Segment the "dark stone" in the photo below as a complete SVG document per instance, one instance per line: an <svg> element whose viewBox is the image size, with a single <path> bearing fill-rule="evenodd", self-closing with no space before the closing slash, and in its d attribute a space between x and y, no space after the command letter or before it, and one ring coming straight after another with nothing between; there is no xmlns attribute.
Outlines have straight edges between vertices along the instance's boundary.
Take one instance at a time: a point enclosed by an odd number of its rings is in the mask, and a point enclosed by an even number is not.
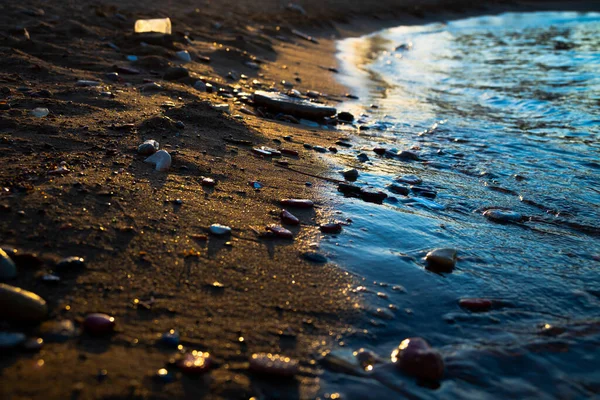
<svg viewBox="0 0 600 400"><path fill-rule="evenodd" d="M165 72L163 78L166 80L177 80L188 77L189 76L189 72L186 68L182 67L169 67Z"/></svg>
<svg viewBox="0 0 600 400"><path fill-rule="evenodd" d="M363 200L367 202L377 203L380 204L387 198L387 194L381 191L371 188L362 188L360 192L360 195Z"/></svg>
<svg viewBox="0 0 600 400"><path fill-rule="evenodd" d="M344 111L337 114L337 117L339 121L348 122L352 122L354 121L354 117L351 113L347 112Z"/></svg>

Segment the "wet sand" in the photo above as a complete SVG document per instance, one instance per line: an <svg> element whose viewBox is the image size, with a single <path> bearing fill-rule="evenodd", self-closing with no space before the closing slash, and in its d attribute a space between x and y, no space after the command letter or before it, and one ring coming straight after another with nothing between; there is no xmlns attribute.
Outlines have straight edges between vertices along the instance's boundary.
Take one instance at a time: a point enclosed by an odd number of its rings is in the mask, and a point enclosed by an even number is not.
<svg viewBox="0 0 600 400"><path fill-rule="evenodd" d="M2 398L219 398L271 398L276 391L283 398L314 398L319 387L317 355L331 343L339 343L360 315L353 277L335 266L311 264L301 257L317 234L318 224L327 220L327 199L321 194L327 182L295 171L324 176L328 168L303 147L303 142L330 148L341 135L243 114L230 98L199 92L191 86L198 78L227 90L238 84L246 91L255 90L252 80L284 90L281 80L291 81L299 91L314 90L327 94L326 103L335 106L347 91L335 79L335 39L367 32L382 26L499 10L441 5L434 1L380 1L374 5L359 1L302 1L306 16L297 10L285 10L278 1L229 1L214 2L154 1L47 3L29 0L0 6L1 99L11 107L0 111L0 143L1 155L0 236L2 244L39 256L44 265L19 268L19 277L6 283L35 292L48 301L51 320L81 321L89 312L104 312L117 318L117 330L113 336L97 338L83 334L63 343L47 343L39 353L5 352L0 360ZM175 352L156 343L168 329L179 329L183 347L211 352L216 362L212 371L199 379L178 375L175 382L163 384L152 377L159 368L167 367ZM248 373L248 357L255 352L282 353L300 360L301 370L297 377L282 383ZM280 199L289 197L314 199L316 206L310 211L292 210L302 221L293 241L261 237L267 225L279 222ZM173 40L144 46L131 34L135 18L169 16L174 24ZM156 139L173 157L173 165L168 173L155 172L135 150L145 139ZM76 255L86 258L86 268L51 285L39 279L59 258ZM192 77L169 82L161 77L168 65L179 65L174 52L189 49L193 60L206 55L209 60L185 64ZM290 148L299 152L299 157L264 158L251 153L255 145ZM120 74L121 82L110 82L104 74L115 71L114 65L139 68L140 74ZM232 227L231 238L217 238L206 230L214 222ZM2 330L38 335L37 327L2 322ZM143 94L137 89L148 80L161 84L162 90ZM79 79L102 81L102 88L76 87ZM291 34L294 27L318 39L318 45ZM51 115L38 119L29 113L36 107L48 107ZM214 109L211 104L229 103L231 115ZM70 172L63 175L49 174L63 163ZM228 80L229 71L249 76L244 80ZM218 182L213 189L202 185L202 176ZM140 61L132 64L124 58L129 54L139 55ZM248 183L259 180L265 187L255 191ZM247 67L245 61L259 62L260 70ZM295 172L276 163L286 159Z"/></svg>

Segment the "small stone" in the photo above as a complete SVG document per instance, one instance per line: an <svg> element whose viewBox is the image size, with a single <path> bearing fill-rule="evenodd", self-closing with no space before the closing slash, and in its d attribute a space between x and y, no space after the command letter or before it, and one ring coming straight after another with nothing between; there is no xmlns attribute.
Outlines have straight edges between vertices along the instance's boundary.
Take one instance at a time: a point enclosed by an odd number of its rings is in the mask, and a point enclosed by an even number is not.
<svg viewBox="0 0 600 400"><path fill-rule="evenodd" d="M23 343L26 339L26 335L22 333L12 332L0 332L0 349L11 349L16 347Z"/></svg>
<svg viewBox="0 0 600 400"><path fill-rule="evenodd" d="M218 236L222 236L231 234L231 228L227 226L218 224L212 224L209 229L211 233Z"/></svg>
<svg viewBox="0 0 600 400"><path fill-rule="evenodd" d="M379 155L384 155L386 153L386 149L385 148L377 147L378 148L374 148L373 151L374 152Z"/></svg>
<svg viewBox="0 0 600 400"><path fill-rule="evenodd" d="M299 155L298 151L290 149L283 148L279 150L282 152L280 153L293 156L297 157Z"/></svg>
<svg viewBox="0 0 600 400"><path fill-rule="evenodd" d="M299 369L299 361L278 354L264 353L254 353L250 359L250 371L257 373L282 377L292 377L298 373Z"/></svg>
<svg viewBox="0 0 600 400"><path fill-rule="evenodd" d="M284 206L305 209L311 208L315 205L314 204L311 200L303 199L284 199L279 202Z"/></svg>
<svg viewBox="0 0 600 400"><path fill-rule="evenodd" d="M399 158L405 160L410 160L417 161L420 159L417 153L410 151L406 150L402 150L404 151L399 152L397 156Z"/></svg>
<svg viewBox="0 0 600 400"><path fill-rule="evenodd" d="M337 234L341 232L342 230L342 225L339 223L330 223L322 225L320 227L321 232L331 234Z"/></svg>
<svg viewBox="0 0 600 400"><path fill-rule="evenodd" d="M362 162L366 162L370 160L369 159L368 155L364 153L361 153L357 155L357 159Z"/></svg>
<svg viewBox="0 0 600 400"><path fill-rule="evenodd" d="M63 320L61 321L47 321L42 324L39 329L39 333L42 338L48 342L54 342L61 343L78 336L79 332L74 323L70 320Z"/></svg>
<svg viewBox="0 0 600 400"><path fill-rule="evenodd" d="M43 108L39 107L32 110L31 113L34 117L41 118L45 117L50 114L48 108Z"/></svg>
<svg viewBox="0 0 600 400"><path fill-rule="evenodd" d="M8 255L4 250L0 249L0 280L4 280L16 278L17 274L17 270L16 266L14 262Z"/></svg>
<svg viewBox="0 0 600 400"><path fill-rule="evenodd" d="M192 61L191 56L187 50L184 50L176 52L176 57L182 61L185 62L190 62Z"/></svg>
<svg viewBox="0 0 600 400"><path fill-rule="evenodd" d="M181 130L185 129L185 125L182 121L178 121L175 123L175 127L178 129L182 129Z"/></svg>
<svg viewBox="0 0 600 400"><path fill-rule="evenodd" d="M439 249L435 249L431 251L426 255L425 260L427 265L426 266L427 269L437 272L452 272L456 264L457 255L457 251L455 249L447 248L441 248Z"/></svg>
<svg viewBox="0 0 600 400"><path fill-rule="evenodd" d="M404 175L406 176L397 177L395 180L398 182L404 183L412 185L417 185L422 183L422 179L414 175Z"/></svg>
<svg viewBox="0 0 600 400"><path fill-rule="evenodd" d="M159 149L159 143L155 140L146 140L140 145L139 145L137 150L138 154L145 155L151 155L158 151Z"/></svg>
<svg viewBox="0 0 600 400"><path fill-rule="evenodd" d="M342 173L345 179L349 181L356 181L359 175L359 174L358 170L354 169L349 169L342 172Z"/></svg>
<svg viewBox="0 0 600 400"><path fill-rule="evenodd" d="M194 83L193 88L201 92L206 92L207 90L207 84L200 80L198 80Z"/></svg>
<svg viewBox="0 0 600 400"><path fill-rule="evenodd" d="M300 223L299 219L292 214L286 210L285 209L281 211L280 217L283 223L290 225L299 225Z"/></svg>
<svg viewBox="0 0 600 400"><path fill-rule="evenodd" d="M164 80L178 80L182 78L185 78L189 76L189 72L186 68L182 67L169 67L165 72L163 76Z"/></svg>
<svg viewBox="0 0 600 400"><path fill-rule="evenodd" d="M277 237L285 239L293 239L293 233L287 229L277 225L271 225L267 227L267 231L268 230L274 233Z"/></svg>
<svg viewBox="0 0 600 400"><path fill-rule="evenodd" d="M344 183L340 183L338 186L338 191L339 191L347 195L356 196L360 196L361 191L361 187L351 184Z"/></svg>
<svg viewBox="0 0 600 400"><path fill-rule="evenodd" d="M369 202L381 204L387 197L387 194L381 191L377 190L373 188L361 188L360 196L364 201Z"/></svg>
<svg viewBox="0 0 600 400"><path fill-rule="evenodd" d="M45 300L36 294L17 287L12 286L0 283L0 315L0 319L4 319L12 321L35 322L39 322L45 319L48 313L48 308Z"/></svg>
<svg viewBox="0 0 600 400"><path fill-rule="evenodd" d="M150 82L144 84L139 87L139 90L143 92L153 92L162 90L162 86L154 82Z"/></svg>
<svg viewBox="0 0 600 400"><path fill-rule="evenodd" d="M155 165L155 170L158 171L164 172L169 170L172 162L170 154L164 150L160 150L155 153L143 161L150 164Z"/></svg>
<svg viewBox="0 0 600 400"><path fill-rule="evenodd" d="M392 192L396 194L405 195L405 196L409 194L410 190L408 187L394 183L391 184L386 187Z"/></svg>
<svg viewBox="0 0 600 400"><path fill-rule="evenodd" d="M182 359L179 360L176 365L184 373L190 375L196 375L205 373L209 370L213 363L211 356L208 352L202 352L194 350L190 353L185 354Z"/></svg>
<svg viewBox="0 0 600 400"><path fill-rule="evenodd" d="M173 348L177 348L180 342L180 335L178 331L174 329L172 329L162 335L160 342L162 345Z"/></svg>
<svg viewBox="0 0 600 400"><path fill-rule="evenodd" d="M321 153L325 153L329 150L328 149L322 146L315 145L314 147L313 145L313 150Z"/></svg>
<svg viewBox="0 0 600 400"><path fill-rule="evenodd" d="M484 312L489 311L492 307L492 301L488 299L478 298L467 298L463 299L460 299L459 302L460 307L464 308L472 312Z"/></svg>
<svg viewBox="0 0 600 400"><path fill-rule="evenodd" d="M82 270L86 265L84 258L75 256L71 256L63 259L58 262L54 268L55 272L62 274L72 272L76 272Z"/></svg>
<svg viewBox="0 0 600 400"><path fill-rule="evenodd" d="M352 122L354 121L354 117L351 113L347 112L344 111L337 114L337 117L339 121L348 122Z"/></svg>
<svg viewBox="0 0 600 400"><path fill-rule="evenodd" d="M113 333L115 326L115 318L106 314L100 313L92 313L87 316L83 322L83 326L86 332L94 336L101 336Z"/></svg>
<svg viewBox="0 0 600 400"><path fill-rule="evenodd" d="M484 212L483 215L490 220L496 222L504 223L515 222L520 222L524 217L519 213L514 211L498 209L489 209Z"/></svg>
<svg viewBox="0 0 600 400"><path fill-rule="evenodd" d="M118 72L110 72L105 74L105 78L110 81L115 82L119 81L120 78Z"/></svg>
<svg viewBox="0 0 600 400"><path fill-rule="evenodd" d="M391 360L400 370L409 375L423 380L436 382L442 379L444 372L444 363L441 354L430 346L423 338L408 338L401 342L398 348L394 350L391 356Z"/></svg>
<svg viewBox="0 0 600 400"><path fill-rule="evenodd" d="M321 264L323 263L327 263L327 258L323 255L319 253L315 252L306 252L304 253L303 254L303 258L308 261Z"/></svg>

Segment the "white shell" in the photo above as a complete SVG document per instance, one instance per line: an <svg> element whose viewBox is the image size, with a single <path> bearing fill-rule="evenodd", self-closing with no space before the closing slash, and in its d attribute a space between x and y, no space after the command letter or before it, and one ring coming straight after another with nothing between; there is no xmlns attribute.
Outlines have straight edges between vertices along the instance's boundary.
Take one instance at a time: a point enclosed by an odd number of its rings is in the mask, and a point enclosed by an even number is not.
<svg viewBox="0 0 600 400"><path fill-rule="evenodd" d="M149 155L153 154L159 150L159 144L157 141L153 140L147 140L142 143L142 144L138 146L137 152L140 154L145 155Z"/></svg>
<svg viewBox="0 0 600 400"><path fill-rule="evenodd" d="M168 152L164 150L160 150L143 161L147 163L154 164L157 171L166 171L170 169L171 163L171 157Z"/></svg>
<svg viewBox="0 0 600 400"><path fill-rule="evenodd" d="M222 235L229 234L231 233L231 229L230 227L218 224L214 224L210 226L210 232L216 235Z"/></svg>

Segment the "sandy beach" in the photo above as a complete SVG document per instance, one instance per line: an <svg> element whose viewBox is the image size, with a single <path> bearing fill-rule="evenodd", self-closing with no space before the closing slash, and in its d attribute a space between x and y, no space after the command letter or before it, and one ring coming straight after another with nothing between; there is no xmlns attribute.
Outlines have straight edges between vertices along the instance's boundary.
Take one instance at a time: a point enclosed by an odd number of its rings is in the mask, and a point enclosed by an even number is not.
<svg viewBox="0 0 600 400"><path fill-rule="evenodd" d="M49 340L35 353L21 348L2 350L0 395L1 399L192 398L223 399L313 399L319 389L319 355L333 344L339 344L361 318L361 299L355 290L357 279L334 264L312 262L302 255L313 250L320 225L331 219L324 186L329 185L327 168L304 144L332 149L344 134L256 116L252 105L236 99L236 93L272 88L321 92L320 102L336 107L349 91L336 81L335 40L395 25L513 9L564 8L559 2L494 2L473 8L472 2L388 0L375 3L356 0L298 1L299 7L286 7L287 2L266 0L49 2L28 0L0 5L0 165L0 243L4 249L27 255L17 262L18 276L4 282L40 295L48 304L48 322L72 320L77 330L67 340ZM290 380L255 375L247 365L252 353L280 353L299 361L299 372ZM289 210L300 219L300 226L283 225L294 234L293 240L276 237L265 229L271 224L281 225L282 198L312 199L314 208ZM172 366L185 349L210 352L213 362L209 373L188 377ZM154 139L173 157L168 172L155 171L136 150L143 140ZM135 19L169 17L173 24L173 35L162 37L134 35ZM115 333L98 337L79 331L88 313L106 313L116 320ZM49 325L23 323L2 319L0 331L23 332L30 338L43 337ZM85 258L84 267L61 274L58 282L43 277L56 273L58 260L73 256ZM263 156L252 151L257 145L291 150L280 157ZM165 346L160 338L171 329L179 331L181 349ZM231 235L217 236L209 231L212 223L231 227ZM155 378L160 368L173 370L173 383ZM175 54L187 49L192 61L184 64ZM187 70L173 78L164 75L173 66ZM197 81L214 86L212 94L198 88ZM47 117L31 115L35 108L48 108ZM589 9L591 2L581 2L569 8ZM302 39L296 30L312 37L313 41Z"/></svg>

